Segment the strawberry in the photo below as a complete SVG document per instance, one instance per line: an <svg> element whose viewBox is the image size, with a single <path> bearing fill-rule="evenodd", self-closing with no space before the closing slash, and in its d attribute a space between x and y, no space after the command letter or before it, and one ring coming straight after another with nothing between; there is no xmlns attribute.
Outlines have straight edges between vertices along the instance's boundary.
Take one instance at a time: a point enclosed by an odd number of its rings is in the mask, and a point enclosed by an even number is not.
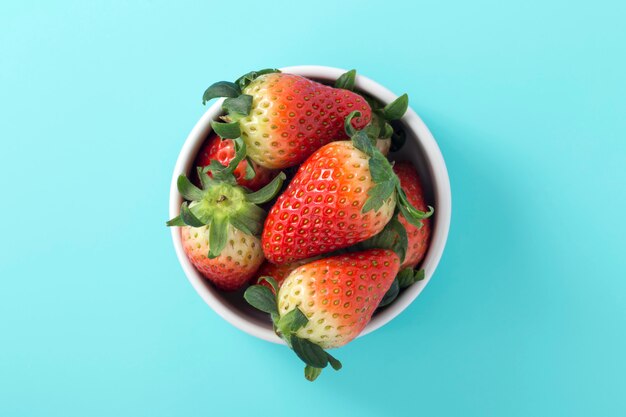
<svg viewBox="0 0 626 417"><path fill-rule="evenodd" d="M273 290L272 286L266 281L265 277L270 277L274 279L279 288L284 281L287 276L296 268L301 264L289 264L277 265L266 261L262 264L257 273L258 278L257 280L257 284L265 286Z"/></svg>
<svg viewBox="0 0 626 417"><path fill-rule="evenodd" d="M235 156L235 147L233 139L221 139L218 135L212 134L203 146L200 151L197 158L196 165L203 167L209 165L212 160L216 160L226 167ZM233 172L238 184L254 191L256 191L268 184L276 174L276 172L260 166L254 162L248 159L243 159Z"/></svg>
<svg viewBox="0 0 626 417"><path fill-rule="evenodd" d="M391 250L373 250L336 256L312 262L297 268L289 275L279 290L278 299L279 316L283 316L295 308L300 308L309 320L307 325L297 331L297 335L318 344L323 348L336 348L344 345L358 336L370 319L373 312L390 286L399 270L400 264L398 256Z"/></svg>
<svg viewBox="0 0 626 417"><path fill-rule="evenodd" d="M343 129L344 118L353 110L358 110L361 116L352 119L353 128L361 129L369 123L371 116L371 109L363 97L348 90L327 86L298 75L282 73L277 70L262 70L244 75L234 83L220 82L214 84L206 90L203 98L204 102L216 97L228 97L223 104L223 108L228 114L223 118L227 123L212 122L214 130L224 138L242 138L246 143L249 157L258 164L270 169L281 169L299 164L324 144L340 139L347 139Z"/></svg>
<svg viewBox="0 0 626 417"><path fill-rule="evenodd" d="M258 276L257 283L261 285L264 285L271 289L273 289L271 285L267 282L266 277L270 277L274 279L279 288L281 286L287 276L295 269L300 266L318 259L317 257L314 258L298 260L292 263L279 265L268 262L264 262L259 269L256 275Z"/></svg>
<svg viewBox="0 0 626 417"><path fill-rule="evenodd" d="M289 263L354 245L379 233L393 216L396 205L416 226L422 218L429 216L433 211L426 213L412 208L399 185L399 181L386 158L374 147L372 141L364 131L354 131L350 122L352 117L358 116L358 112L352 112L345 121L346 130L352 137L352 141L338 141L325 145L308 158L301 166L284 193L279 197L267 216L262 237L263 250L267 259L276 264Z"/></svg>
<svg viewBox="0 0 626 417"><path fill-rule="evenodd" d="M227 244L216 258L211 258L207 255L209 252L210 230L209 226L194 227L188 226L181 227L181 236L184 251L191 262L200 272L205 277L219 288L223 290L238 290L253 277L264 259L260 246L260 240L255 236L248 235L229 224L226 232Z"/></svg>
<svg viewBox="0 0 626 417"><path fill-rule="evenodd" d="M306 364L305 375L309 380L314 380L329 362L335 370L341 367L341 363L322 349L341 347L357 337L371 319L373 313L391 286L399 270L400 260L397 254L390 250L375 249L335 256L311 262L295 269L288 276L275 297L268 288L258 285L248 288L244 295L245 299L256 308L271 314L277 332ZM270 283L276 287L276 282L270 279Z"/></svg>
<svg viewBox="0 0 626 417"><path fill-rule="evenodd" d="M403 94L391 103L385 105L377 99L367 95L362 95L371 108L371 121L366 130L371 139L376 140L375 147L386 157L392 147L392 136L396 133L390 122L400 119L408 109L408 94ZM356 70L350 70L339 77L334 85L337 88L342 88L351 91L355 91L356 81Z"/></svg>
<svg viewBox="0 0 626 417"><path fill-rule="evenodd" d="M399 221L406 229L408 240L407 250L404 262L402 264L402 268L415 268L423 258L428 248L430 233L430 218L422 219L422 227L418 227L408 222L402 214L399 214ZM399 162L394 165L393 169L400 181L400 184L411 204L419 210L427 210L427 206L425 202L424 193L418 176L416 170L410 162Z"/></svg>
<svg viewBox="0 0 626 417"><path fill-rule="evenodd" d="M177 185L180 193L188 201L182 202L180 215L167 222L167 226L178 226L182 228L181 237L184 251L191 262L203 275L220 289L233 290L240 288L254 275L264 259L259 236L266 212L256 205L272 199L280 189L285 176L282 172L265 187L255 192L251 192L238 184L233 174L245 156L245 145L241 139L234 140L235 156L226 167L216 160L212 160L208 166L198 168L198 174L203 188L195 187L184 174L179 176Z"/></svg>

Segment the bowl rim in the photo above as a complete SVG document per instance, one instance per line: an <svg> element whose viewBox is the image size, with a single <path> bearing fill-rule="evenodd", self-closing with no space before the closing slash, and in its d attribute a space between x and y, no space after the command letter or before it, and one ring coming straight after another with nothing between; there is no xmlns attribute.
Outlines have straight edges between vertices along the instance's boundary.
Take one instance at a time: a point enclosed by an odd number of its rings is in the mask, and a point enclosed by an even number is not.
<svg viewBox="0 0 626 417"><path fill-rule="evenodd" d="M372 319L358 337L366 335L380 328L395 318L413 302L429 282L442 256L449 232L451 217L451 189L446 165L440 150L431 132L415 111L409 107L401 121L414 133L418 143L431 166L431 179L433 183L433 191L437 202L435 222L429 248L422 264L425 274L424 279L406 289L401 296ZM171 227L171 234L177 258L188 280L199 295L218 315L237 328L260 339L279 344L285 344L269 327L264 327L250 320L244 315L234 310L219 297L219 292L211 286L205 284L205 280L188 259L184 253L179 227ZM222 98L207 109L195 125L187 137L176 160L170 187L169 208L170 219L178 215L182 199L177 190L177 179L180 173L187 172L190 165L195 160L197 151L211 130L210 122L216 119L221 112ZM333 67L314 65L302 65L280 68L281 72L292 73L310 78L325 79L336 79L347 70ZM378 83L362 75L356 75L356 88L374 96L386 104L395 100L398 96Z"/></svg>

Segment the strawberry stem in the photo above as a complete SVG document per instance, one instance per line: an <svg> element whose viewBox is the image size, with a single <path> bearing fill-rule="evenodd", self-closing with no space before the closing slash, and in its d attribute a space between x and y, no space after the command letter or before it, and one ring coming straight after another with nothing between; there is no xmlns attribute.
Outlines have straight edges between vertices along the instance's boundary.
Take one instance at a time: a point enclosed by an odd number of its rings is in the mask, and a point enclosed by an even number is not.
<svg viewBox="0 0 626 417"><path fill-rule="evenodd" d="M381 207L385 200L392 197L395 191L398 207L409 223L421 227L421 219L429 217L433 214L434 210L431 206L428 212L421 211L412 206L401 187L399 180L387 158L374 146L371 139L365 132L365 130L358 130L354 129L351 122L354 117L359 117L361 112L353 111L347 117L344 123L345 132L350 136L355 147L369 156L369 167L372 180L375 184L368 192L368 197L362 209L363 213L373 210L377 210Z"/></svg>
<svg viewBox="0 0 626 417"><path fill-rule="evenodd" d="M351 91L353 91L355 87L356 77L356 71L357 70L353 69L343 74L338 78L334 84L334 87Z"/></svg>
<svg viewBox="0 0 626 417"><path fill-rule="evenodd" d="M308 320L305 314L297 307L282 315L278 311L278 284L270 277L262 277L261 280L266 280L275 289L275 294L267 287L263 285L253 285L247 288L244 294L244 299L252 306L262 311L270 314L276 332L305 364L305 377L311 381L315 380L329 363L333 369L340 370L342 366L341 362L328 353L320 346L307 339L301 338L296 335L297 331L308 324Z"/></svg>
<svg viewBox="0 0 626 417"><path fill-rule="evenodd" d="M246 145L241 138L234 139L236 154L227 167L215 160L211 160L208 166L198 168L198 173L202 186L202 190L191 183L187 177L183 175L179 176L177 184L180 195L191 202L184 201L181 205L180 215L167 222L167 226L174 226L209 227L209 251L207 257L212 259L220 255L226 244L229 226L234 227L246 234L257 237L262 231L262 226L266 216L266 212L256 205L271 200L281 188L286 176L282 172L265 187L256 192L252 193L247 189L238 185L233 174L234 170L246 155Z"/></svg>

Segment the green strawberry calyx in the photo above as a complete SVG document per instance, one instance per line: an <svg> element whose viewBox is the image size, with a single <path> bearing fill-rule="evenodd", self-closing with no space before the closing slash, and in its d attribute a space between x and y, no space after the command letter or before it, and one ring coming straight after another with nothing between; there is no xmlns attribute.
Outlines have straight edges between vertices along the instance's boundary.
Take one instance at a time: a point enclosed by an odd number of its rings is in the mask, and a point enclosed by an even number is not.
<svg viewBox="0 0 626 417"><path fill-rule="evenodd" d="M350 252L357 252L370 249L386 249L393 250L398 256L401 263L404 262L408 245L408 236L405 228L398 219L399 209L381 232L358 244L349 249ZM400 271L394 280L391 286L382 299L377 308L380 308L390 304L397 298L401 290L424 278L424 270L415 270L412 268L407 268Z"/></svg>
<svg viewBox="0 0 626 417"><path fill-rule="evenodd" d="M363 214L371 210L378 210L388 198L392 197L395 191L397 198L397 206L399 210L409 223L421 228L422 224L421 220L430 217L434 212L433 207L429 206L429 211L425 212L417 209L410 203L405 193L401 187L399 178L393 171L392 165L389 161L375 146L374 142L365 130L357 130L352 126L351 121L354 117L360 117L361 113L357 111L353 111L345 119L344 127L347 134L351 139L355 147L363 152L370 157L369 162L369 167L372 180L375 185L368 192L368 197L362 209Z"/></svg>
<svg viewBox="0 0 626 417"><path fill-rule="evenodd" d="M256 71L252 71L238 78L235 82L221 81L214 83L206 89L203 95L203 105L214 98L225 97L222 108L227 114L223 117L224 123L215 121L211 123L214 130L220 137L230 139L239 137L240 133L239 120L250 113L252 106L252 96L243 93L244 88L257 78L266 74L281 72L277 69L268 68Z"/></svg>
<svg viewBox="0 0 626 417"><path fill-rule="evenodd" d="M184 174L179 176L177 182L178 190L185 200L181 206L180 215L167 222L166 226L174 226L209 227L209 250L208 257L212 259L218 256L226 244L228 237L228 226L230 225L251 236L260 236L263 223L267 213L257 205L269 201L277 195L286 177L283 171L263 188L255 192L251 192L247 189L237 184L236 179L233 173L246 154L246 145L240 137L234 140L236 152L235 157L228 166L224 166L216 160L212 160L208 166L197 168L202 188L195 186Z"/></svg>
<svg viewBox="0 0 626 417"><path fill-rule="evenodd" d="M398 150L403 144L405 140L404 131L394 122L402 118L408 108L409 99L406 93L400 96L389 104L385 105L378 100L365 94L359 93L366 99L372 111L372 118L370 123L365 129L371 139L392 140L392 151ZM341 88L354 92L356 85L356 70L352 69L339 77L334 84L334 88Z"/></svg>
<svg viewBox="0 0 626 417"><path fill-rule="evenodd" d="M424 279L425 273L423 269L415 270L412 268L407 268L400 271L397 275L388 291L383 297L377 308L381 308L390 304L396 299L399 294L400 290L406 288L415 283Z"/></svg>
<svg viewBox="0 0 626 417"><path fill-rule="evenodd" d="M310 381L314 381L329 364L335 370L341 369L342 365L340 361L335 358L318 345L307 339L296 336L297 331L308 323L308 319L298 307L281 316L278 311L278 298L279 287L274 278L267 276L259 278L259 282L265 281L271 286L273 290L263 285L252 285L244 293L245 300L251 305L261 311L270 314L276 334L284 340L287 344L305 364L305 378Z"/></svg>
<svg viewBox="0 0 626 417"><path fill-rule="evenodd" d="M398 219L398 213L395 213L391 219L378 234L367 239L350 248L350 252L357 252L370 249L388 249L394 251L398 256L401 263L404 262L408 246L408 237L406 229Z"/></svg>

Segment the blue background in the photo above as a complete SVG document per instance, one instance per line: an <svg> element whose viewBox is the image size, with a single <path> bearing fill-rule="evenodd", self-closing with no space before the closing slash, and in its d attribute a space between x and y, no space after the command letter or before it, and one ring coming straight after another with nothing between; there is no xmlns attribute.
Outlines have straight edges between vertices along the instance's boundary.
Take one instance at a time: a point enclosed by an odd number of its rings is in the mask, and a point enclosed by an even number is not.
<svg viewBox="0 0 626 417"><path fill-rule="evenodd" d="M624 1L477 1L467 2L312 2L307 7L290 2L49 2L13 1L0 4L0 219L0 415L5 416L288 416L340 415L541 416L623 416L626 409L626 255L626 71ZM207 85L259 67L316 64L353 68L398 92L408 92L413 106L433 132L447 161L453 192L453 222L445 254L431 284L407 311L386 327L336 352L345 364L341 373L325 372L314 385L304 380L300 362L282 347L263 342L234 329L208 308L187 282L173 251L166 220L169 182L176 156L188 132L204 111L199 98Z"/></svg>

